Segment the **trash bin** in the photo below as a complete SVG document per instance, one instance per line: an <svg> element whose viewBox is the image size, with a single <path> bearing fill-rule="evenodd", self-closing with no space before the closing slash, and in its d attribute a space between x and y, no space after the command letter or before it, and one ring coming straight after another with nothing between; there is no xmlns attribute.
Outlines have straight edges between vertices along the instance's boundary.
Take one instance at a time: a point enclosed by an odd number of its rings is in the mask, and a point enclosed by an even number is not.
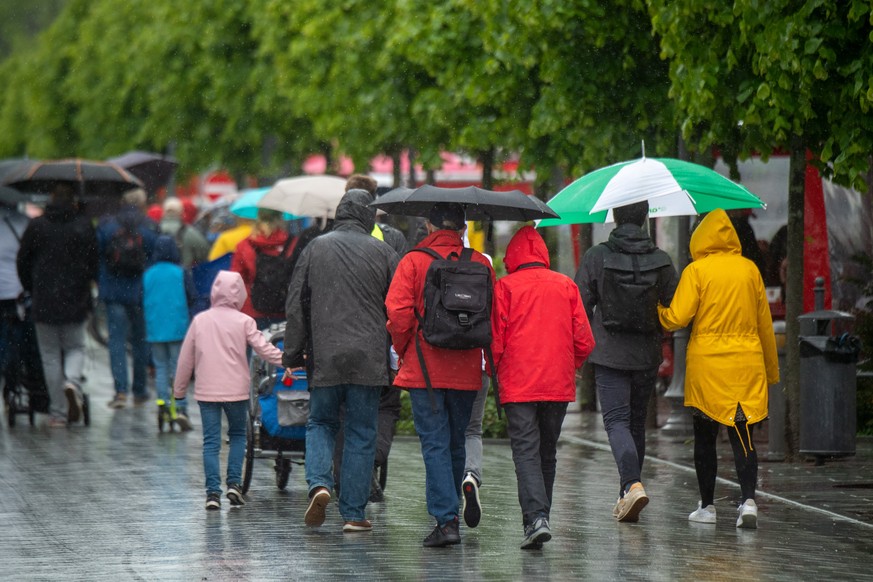
<svg viewBox="0 0 873 582"><path fill-rule="evenodd" d="M784 461L786 453L785 424L786 407L783 381L785 366L785 342L786 332L784 320L774 320L773 325L776 342L780 375L780 382L769 386L768 401L768 448L765 460L777 462Z"/></svg>
<svg viewBox="0 0 873 582"><path fill-rule="evenodd" d="M854 455L856 450L857 403L856 398L856 366L860 351L860 339L850 333L855 318L847 313L835 311L818 311L800 316L800 453L815 456L820 462L823 457Z"/></svg>

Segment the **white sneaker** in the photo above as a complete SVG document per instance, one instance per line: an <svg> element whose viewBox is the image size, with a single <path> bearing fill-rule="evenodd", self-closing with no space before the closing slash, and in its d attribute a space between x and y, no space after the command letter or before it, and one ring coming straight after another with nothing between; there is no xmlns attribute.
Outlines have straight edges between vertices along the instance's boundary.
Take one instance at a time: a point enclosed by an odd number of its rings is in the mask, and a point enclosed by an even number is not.
<svg viewBox="0 0 873 582"><path fill-rule="evenodd" d="M465 477L462 483L462 490L464 503L462 512L465 523L468 527L473 528L477 527L480 521L482 513L479 492L479 483L473 474L468 472Z"/></svg>
<svg viewBox="0 0 873 582"><path fill-rule="evenodd" d="M736 528L757 529L758 508L754 499L747 499L738 509L738 516L736 524Z"/></svg>
<svg viewBox="0 0 873 582"><path fill-rule="evenodd" d="M698 509L690 514L688 518L691 522L707 524L716 524L716 509L714 505L709 505L703 508L700 501L698 504Z"/></svg>

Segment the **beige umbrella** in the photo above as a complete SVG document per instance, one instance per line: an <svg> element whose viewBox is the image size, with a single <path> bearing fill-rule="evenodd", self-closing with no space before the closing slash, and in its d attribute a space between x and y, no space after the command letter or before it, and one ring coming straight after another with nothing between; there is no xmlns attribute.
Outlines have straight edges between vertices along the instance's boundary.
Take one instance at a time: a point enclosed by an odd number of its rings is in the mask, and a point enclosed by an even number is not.
<svg viewBox="0 0 873 582"><path fill-rule="evenodd" d="M346 180L340 177L325 175L305 176L279 180L273 186L257 203L258 207L271 209L288 213L299 217L334 218L337 207L345 192Z"/></svg>

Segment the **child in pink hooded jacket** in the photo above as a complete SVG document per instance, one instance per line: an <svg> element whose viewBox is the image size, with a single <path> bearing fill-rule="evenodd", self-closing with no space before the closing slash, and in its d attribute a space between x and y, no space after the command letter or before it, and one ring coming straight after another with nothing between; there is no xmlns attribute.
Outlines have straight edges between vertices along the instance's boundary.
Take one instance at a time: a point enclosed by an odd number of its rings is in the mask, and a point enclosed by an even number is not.
<svg viewBox="0 0 873 582"><path fill-rule="evenodd" d="M190 325L180 351L174 383L174 392L177 403L184 400L191 377L195 376L195 397L200 407L203 432L203 458L207 493L206 510L220 510L221 487L219 454L220 448L221 414L223 409L228 421L228 434L230 442L227 466L227 496L233 506L245 504L240 483L245 451L250 381L246 346L250 347L264 360L277 366L281 365L282 352L268 341L258 329L254 319L240 311L247 295L242 277L237 272L219 271L211 289L211 308L197 315Z"/></svg>

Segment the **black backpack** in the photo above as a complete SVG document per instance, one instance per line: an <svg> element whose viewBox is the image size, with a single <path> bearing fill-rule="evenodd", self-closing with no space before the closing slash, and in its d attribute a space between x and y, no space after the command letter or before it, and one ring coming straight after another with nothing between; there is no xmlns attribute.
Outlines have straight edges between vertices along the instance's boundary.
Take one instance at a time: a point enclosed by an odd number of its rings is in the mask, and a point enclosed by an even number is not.
<svg viewBox="0 0 873 582"><path fill-rule="evenodd" d="M284 313L287 294L294 266L294 262L290 258L298 239L290 235L279 254L275 256L268 255L255 248L256 259L255 270L255 276L251 288L251 300L253 308L262 313Z"/></svg>
<svg viewBox="0 0 873 582"><path fill-rule="evenodd" d="M440 254L429 248L417 248L412 250L425 253L434 258L426 273L423 293L424 305L424 315L415 310L422 336L431 345L442 348L462 350L482 348L490 365L494 368L490 347L492 339L491 318L493 291L491 272L484 264L471 260L473 252L471 248L464 248L460 255L454 252L444 259ZM426 385L431 396L431 405L435 408L429 376L421 347L418 333L416 333L416 348ZM500 409L498 399L498 414Z"/></svg>
<svg viewBox="0 0 873 582"><path fill-rule="evenodd" d="M609 331L631 333L654 333L661 329L657 312L659 297L658 279L660 269L670 265L669 257L662 253L655 253L655 249L648 253L641 255L623 252L615 245L609 242L604 243L612 252L604 254L602 282L602 290L597 307L601 312L601 317L604 328Z"/></svg>
<svg viewBox="0 0 873 582"><path fill-rule="evenodd" d="M108 241L105 252L106 265L109 273L119 277L136 277L143 274L146 264L146 256L143 237L138 228L138 224L126 221L119 221L119 227L111 236Z"/></svg>

